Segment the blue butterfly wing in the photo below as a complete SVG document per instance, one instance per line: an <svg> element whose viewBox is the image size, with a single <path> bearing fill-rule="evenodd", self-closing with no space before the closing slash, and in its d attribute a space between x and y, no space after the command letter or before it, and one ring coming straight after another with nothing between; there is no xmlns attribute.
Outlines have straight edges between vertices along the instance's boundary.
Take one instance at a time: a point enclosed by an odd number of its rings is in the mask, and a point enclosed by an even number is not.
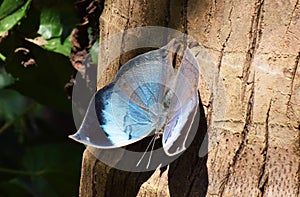
<svg viewBox="0 0 300 197"><path fill-rule="evenodd" d="M114 83L113 83L98 91L95 97L95 106L98 119L100 125L107 137L112 143L115 146L123 146L136 141L148 135L153 129L153 125L154 117L147 110L140 107L135 103L130 100Z"/></svg>
<svg viewBox="0 0 300 197"><path fill-rule="evenodd" d="M83 120L81 125L77 132L75 134L68 136L72 139L86 145L90 145L97 148L113 147L114 146L110 140L107 137L105 133L101 127L98 121L98 118L96 114L95 101L95 96L94 94L90 102Z"/></svg>
<svg viewBox="0 0 300 197"><path fill-rule="evenodd" d="M165 94L167 89L165 85L175 76L174 70L171 65L172 65L171 59L168 57L169 53L168 48L168 44L167 46L158 50L146 53L135 58L127 63L123 68L122 66L116 77L116 84L124 94L141 107L153 110L153 105L156 103L162 103ZM151 111L155 114L157 112Z"/></svg>

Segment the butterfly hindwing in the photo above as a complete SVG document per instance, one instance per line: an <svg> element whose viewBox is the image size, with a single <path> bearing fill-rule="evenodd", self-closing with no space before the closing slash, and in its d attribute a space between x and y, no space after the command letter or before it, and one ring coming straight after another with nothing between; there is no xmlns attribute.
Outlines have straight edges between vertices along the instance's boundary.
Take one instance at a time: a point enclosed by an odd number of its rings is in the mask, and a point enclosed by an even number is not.
<svg viewBox="0 0 300 197"><path fill-rule="evenodd" d="M186 150L186 148L188 144L186 143L187 139L190 134L192 128L192 124L194 123L196 115L198 108L198 97L194 96L190 98L190 100L183 106L174 113L173 112L171 117L167 123L164 130L162 141L164 150L167 155L172 156L182 152L182 151Z"/></svg>
<svg viewBox="0 0 300 197"><path fill-rule="evenodd" d="M198 108L199 101L198 94L199 71L199 66L194 56L191 51L187 48L184 53L176 78L174 89L174 95L171 101L170 106L170 110L168 116L168 121L166 125L164 130L163 141L163 145L165 152L169 155L175 155L185 150L186 148L186 141L189 134L191 130Z"/></svg>
<svg viewBox="0 0 300 197"><path fill-rule="evenodd" d="M142 137L144 137L153 130L153 117L150 113L143 109L133 102L118 88L115 88L116 84L113 83L108 86L98 91L95 97L95 106L99 123L108 138L114 146L123 146L138 140Z"/></svg>

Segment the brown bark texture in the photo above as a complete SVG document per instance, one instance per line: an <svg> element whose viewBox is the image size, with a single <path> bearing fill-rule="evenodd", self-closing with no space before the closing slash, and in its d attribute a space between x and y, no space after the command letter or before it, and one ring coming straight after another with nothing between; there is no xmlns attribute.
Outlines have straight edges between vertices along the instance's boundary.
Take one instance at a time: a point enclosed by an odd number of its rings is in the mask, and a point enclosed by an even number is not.
<svg viewBox="0 0 300 197"><path fill-rule="evenodd" d="M214 118L218 112L218 106L215 102L218 95L213 94L201 81L199 88L201 99L201 118L197 136L189 148L174 162L167 167L148 172L138 173L120 171L105 165L86 150L83 155L80 197L93 196L299 196L300 184L300 137L300 60L300 5L299 0L247 0L243 1L233 0L225 1L201 0L105 0L104 9L100 18L100 40L105 39L115 33L121 32L129 28L144 26L162 26L172 28L192 36L205 47L216 65L218 78L224 84L226 105L225 116L221 119ZM204 157L198 157L198 150L209 126L209 136L218 135L214 139L217 145ZM121 57L115 64L99 76L98 88L112 81L121 64L125 63Z"/></svg>

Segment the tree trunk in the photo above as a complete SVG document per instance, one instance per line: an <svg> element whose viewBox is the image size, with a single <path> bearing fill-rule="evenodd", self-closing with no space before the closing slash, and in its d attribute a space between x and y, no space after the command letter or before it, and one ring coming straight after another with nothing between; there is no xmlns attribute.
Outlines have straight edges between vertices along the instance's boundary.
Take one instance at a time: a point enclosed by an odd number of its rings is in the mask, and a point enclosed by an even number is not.
<svg viewBox="0 0 300 197"><path fill-rule="evenodd" d="M298 0L283 1L279 0L235 1L163 0L159 1L149 0L106 0L104 9L100 18L100 39L104 40L109 36L133 27L146 26L163 26L175 29L190 35L204 45L218 68L217 73L225 88L225 102L226 107L225 116L221 119L213 118L218 112L215 102L218 96L208 91L203 82L199 88L202 104L200 126L196 137L189 149L167 168L159 169L155 171L137 173L120 171L105 165L94 157L87 149L83 154L82 173L80 183L80 196L214 196L299 196L300 175L300 70L299 66L300 50L300 9ZM208 126L210 136L219 135L215 138L208 137L214 140L216 144L206 157L199 157L198 152ZM111 81L119 68L117 63L105 72L105 77L101 76L97 86L101 87ZM119 62L123 64L125 60L121 58Z"/></svg>

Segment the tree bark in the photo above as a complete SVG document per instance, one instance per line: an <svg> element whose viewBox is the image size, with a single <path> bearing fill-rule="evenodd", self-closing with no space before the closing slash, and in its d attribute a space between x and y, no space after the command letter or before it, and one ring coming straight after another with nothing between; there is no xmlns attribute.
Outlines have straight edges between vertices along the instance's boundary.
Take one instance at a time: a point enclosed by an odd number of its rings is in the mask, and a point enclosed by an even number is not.
<svg viewBox="0 0 300 197"><path fill-rule="evenodd" d="M213 114L218 113L218 108L214 108L217 96L208 91L205 83L201 83L199 88L202 104L200 126L196 137L189 149L167 168L158 169L154 172L137 173L120 171L107 166L98 160L88 151L84 151L80 184L80 196L218 196L299 196L300 186L300 71L299 65L300 53L300 11L299 0L281 1L282 0L231 1L167 0L156 1L152 0L131 0L127 1L117 0L106 0L103 12L100 18L100 39L103 40L115 33L124 31L129 28L152 25L169 27L183 32L192 36L204 45L217 66L219 78L225 86L226 111L224 119L215 119ZM216 145L209 153L207 157L198 157L198 151L207 129L211 128L209 132L212 136L217 133ZM105 77L99 76L98 88L111 81L119 68L120 64L116 63L105 72ZM120 58L119 63L123 64L127 60Z"/></svg>

